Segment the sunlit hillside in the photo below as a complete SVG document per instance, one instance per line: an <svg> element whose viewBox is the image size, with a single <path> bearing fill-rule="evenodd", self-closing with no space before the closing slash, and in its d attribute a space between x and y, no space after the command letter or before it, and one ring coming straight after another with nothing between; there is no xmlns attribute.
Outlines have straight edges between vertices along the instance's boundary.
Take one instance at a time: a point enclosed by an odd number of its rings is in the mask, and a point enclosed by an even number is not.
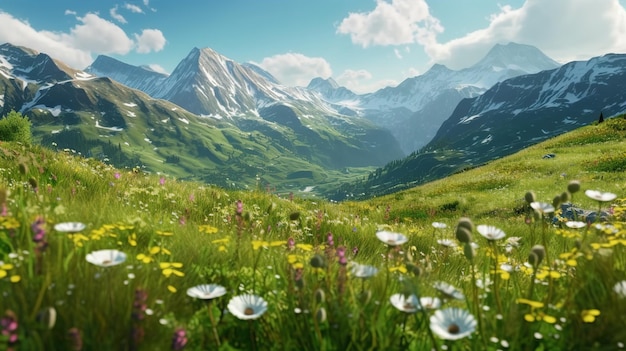
<svg viewBox="0 0 626 351"><path fill-rule="evenodd" d="M505 158L409 190L363 202L332 203L273 194L270 190L232 191L200 183L184 182L134 169L119 170L101 162L41 147L0 142L0 302L1 326L0 349L39 350L446 350L611 350L625 347L626 273L626 177L626 119L621 116L553 138Z"/></svg>

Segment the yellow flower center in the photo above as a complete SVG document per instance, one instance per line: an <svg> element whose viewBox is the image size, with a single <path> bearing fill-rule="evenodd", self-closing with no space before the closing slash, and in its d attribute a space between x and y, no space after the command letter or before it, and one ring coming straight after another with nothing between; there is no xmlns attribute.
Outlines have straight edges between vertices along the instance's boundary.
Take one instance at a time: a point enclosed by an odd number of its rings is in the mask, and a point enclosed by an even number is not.
<svg viewBox="0 0 626 351"><path fill-rule="evenodd" d="M244 311L244 314L247 315L253 315L255 310L250 307L246 307Z"/></svg>

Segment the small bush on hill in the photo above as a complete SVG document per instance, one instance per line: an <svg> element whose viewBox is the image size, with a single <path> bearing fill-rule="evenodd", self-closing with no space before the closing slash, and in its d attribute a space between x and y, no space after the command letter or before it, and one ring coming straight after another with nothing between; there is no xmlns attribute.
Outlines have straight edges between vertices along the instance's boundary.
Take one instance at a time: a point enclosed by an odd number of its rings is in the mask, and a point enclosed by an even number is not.
<svg viewBox="0 0 626 351"><path fill-rule="evenodd" d="M4 118L0 119L0 140L5 141L15 141L30 144L32 135L31 134L31 123L27 117L22 116L19 112L11 111Z"/></svg>

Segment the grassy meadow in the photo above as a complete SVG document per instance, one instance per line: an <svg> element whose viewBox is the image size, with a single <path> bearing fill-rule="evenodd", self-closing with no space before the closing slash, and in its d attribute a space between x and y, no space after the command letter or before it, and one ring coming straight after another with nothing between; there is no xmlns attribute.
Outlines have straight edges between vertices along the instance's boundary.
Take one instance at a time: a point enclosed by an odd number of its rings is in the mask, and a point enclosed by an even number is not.
<svg viewBox="0 0 626 351"><path fill-rule="evenodd" d="M0 350L620 350L626 346L626 120L623 115L552 139L505 158L406 191L361 202L332 203L257 190L241 192L141 172L136 169L117 169L102 162L40 147L0 142ZM570 207L588 210L568 217Z"/></svg>

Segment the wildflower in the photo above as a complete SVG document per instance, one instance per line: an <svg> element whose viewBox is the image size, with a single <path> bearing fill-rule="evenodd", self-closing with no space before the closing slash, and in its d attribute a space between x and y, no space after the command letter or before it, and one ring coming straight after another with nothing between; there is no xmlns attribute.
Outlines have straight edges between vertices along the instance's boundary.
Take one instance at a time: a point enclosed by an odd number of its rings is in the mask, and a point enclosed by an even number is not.
<svg viewBox="0 0 626 351"><path fill-rule="evenodd" d="M614 200L617 196L616 194L608 192L602 192L595 190L585 190L585 195L594 200L601 202L606 202Z"/></svg>
<svg viewBox="0 0 626 351"><path fill-rule="evenodd" d="M440 282L437 282L433 285L435 289L445 296L445 297L460 300L464 300L465 298L464 294L459 290L455 287L447 283L439 281Z"/></svg>
<svg viewBox="0 0 626 351"><path fill-rule="evenodd" d="M324 323L326 320L327 316L326 311L324 307L320 307L317 311L316 314L316 318L318 323Z"/></svg>
<svg viewBox="0 0 626 351"><path fill-rule="evenodd" d="M409 240L408 239L405 235L398 233L386 231L380 231L376 233L376 235L379 240L386 244L390 246L396 246L401 245L407 242Z"/></svg>
<svg viewBox="0 0 626 351"><path fill-rule="evenodd" d="M478 225L476 228L479 233L488 240L493 241L499 240L504 238L506 234L500 229L494 226L486 225Z"/></svg>
<svg viewBox="0 0 626 351"><path fill-rule="evenodd" d="M374 276L378 273L378 269L375 267L367 265L363 265L358 263L353 262L350 268L350 272L354 277L367 279Z"/></svg>
<svg viewBox="0 0 626 351"><path fill-rule="evenodd" d="M82 332L77 328L74 327L69 329L67 334L68 342L69 346L70 346L69 350L74 351L81 351L83 348Z"/></svg>
<svg viewBox="0 0 626 351"><path fill-rule="evenodd" d="M438 238L437 243L445 247L449 248L453 248L457 247L457 244L453 241L449 239L439 239Z"/></svg>
<svg viewBox="0 0 626 351"><path fill-rule="evenodd" d="M473 223L470 218L466 217L462 217L458 220L457 224L457 228L463 228L467 229L470 233L473 231L474 227Z"/></svg>
<svg viewBox="0 0 626 351"><path fill-rule="evenodd" d="M172 293L176 293L177 291L176 287L175 287L172 285L168 285L167 287L168 291L170 291Z"/></svg>
<svg viewBox="0 0 626 351"><path fill-rule="evenodd" d="M468 336L474 332L476 328L477 322L473 315L466 310L458 308L447 308L442 310L437 310L430 318L430 328L439 338L446 340L456 340L464 338Z"/></svg>
<svg viewBox="0 0 626 351"><path fill-rule="evenodd" d="M324 257L318 254L316 254L310 259L310 263L312 267L317 268L322 268L326 267L326 263Z"/></svg>
<svg viewBox="0 0 626 351"><path fill-rule="evenodd" d="M595 321L596 317L600 315L600 311L596 309L591 309L589 310L582 310L581 313L581 317L584 323L592 323Z"/></svg>
<svg viewBox="0 0 626 351"><path fill-rule="evenodd" d="M188 339L186 335L186 332L183 328L179 328L175 330L175 331L172 338L171 350L175 351L179 351L183 350L186 345L188 341Z"/></svg>
<svg viewBox="0 0 626 351"><path fill-rule="evenodd" d="M573 180L571 181L570 181L567 187L567 189L569 193L573 194L579 191L581 186L580 187L580 182L577 180Z"/></svg>
<svg viewBox="0 0 626 351"><path fill-rule="evenodd" d="M446 229L447 227L448 226L444 223L440 222L432 222L432 226L437 229Z"/></svg>
<svg viewBox="0 0 626 351"><path fill-rule="evenodd" d="M0 321L1 334L6 338L8 346L12 346L16 344L19 340L19 338L17 330L19 326L17 319L17 317L13 311L7 310L4 315Z"/></svg>
<svg viewBox="0 0 626 351"><path fill-rule="evenodd" d="M542 215L544 215L552 213L555 211L555 208L550 204L542 202L533 202L529 204L536 212Z"/></svg>
<svg viewBox="0 0 626 351"><path fill-rule="evenodd" d="M339 246L336 251L337 253L339 265L345 266L347 263L347 259L345 256L346 249L345 246Z"/></svg>
<svg viewBox="0 0 626 351"><path fill-rule="evenodd" d="M163 177L162 177L159 179L159 183L162 187L165 183L165 178Z"/></svg>
<svg viewBox="0 0 626 351"><path fill-rule="evenodd" d="M536 201L536 196L534 192L532 191L528 191L527 193L526 191L525 198L524 196L526 202L530 204L531 203Z"/></svg>
<svg viewBox="0 0 626 351"><path fill-rule="evenodd" d="M108 267L116 265L123 263L126 259L126 254L120 251L113 249L109 250L102 250L94 251L86 255L86 259L88 262L101 267Z"/></svg>
<svg viewBox="0 0 626 351"><path fill-rule="evenodd" d="M620 298L626 298L626 280L622 280L614 285L613 290Z"/></svg>
<svg viewBox="0 0 626 351"><path fill-rule="evenodd" d="M120 179L121 175L119 172L115 172L114 174L114 178L116 179Z"/></svg>
<svg viewBox="0 0 626 351"><path fill-rule="evenodd" d="M228 311L239 319L243 320L247 320L256 319L262 316L266 312L267 308L267 302L261 297L256 295L248 294L243 295L235 296L229 302L227 306Z"/></svg>
<svg viewBox="0 0 626 351"><path fill-rule="evenodd" d="M393 306L400 311L407 313L416 313L419 309L419 303L417 298L415 294L413 294L406 296L403 294L395 294L390 297L390 301Z"/></svg>
<svg viewBox="0 0 626 351"><path fill-rule="evenodd" d="M217 298L222 296L226 294L226 290L223 286L215 284L201 284L203 285L198 285L188 289L186 294L191 297L205 300L209 300Z"/></svg>
<svg viewBox="0 0 626 351"><path fill-rule="evenodd" d="M287 248L289 251L293 251L294 250L296 245L295 243L295 239L293 237L289 237L287 241Z"/></svg>
<svg viewBox="0 0 626 351"><path fill-rule="evenodd" d="M577 229L583 228L586 227L587 224L583 222L579 221L569 221L565 222L565 224L568 228Z"/></svg>
<svg viewBox="0 0 626 351"><path fill-rule="evenodd" d="M546 254L545 249L542 245L536 245L531 248L531 251L529 255L528 262L534 267L538 267L544 258Z"/></svg>
<svg viewBox="0 0 626 351"><path fill-rule="evenodd" d="M458 241L462 243L467 243L471 242L472 238L471 233L468 229L464 227L458 226L455 232L455 235Z"/></svg>
<svg viewBox="0 0 626 351"><path fill-rule="evenodd" d="M86 227L87 226L83 223L79 222L62 222L64 223L59 223L54 226L55 231L59 232L68 233L77 233L83 231Z"/></svg>
<svg viewBox="0 0 626 351"><path fill-rule="evenodd" d="M243 213L243 204L242 200L237 200L236 205L236 215L241 216Z"/></svg>
<svg viewBox="0 0 626 351"><path fill-rule="evenodd" d="M441 307L442 302L439 298L435 297L421 297L420 299L420 303L422 307L422 308L426 309L433 310L437 309Z"/></svg>
<svg viewBox="0 0 626 351"><path fill-rule="evenodd" d="M146 291L139 288L135 290L135 296L133 304L133 309L131 315L132 321L142 321L145 317L145 312L147 308L146 302L148 296Z"/></svg>
<svg viewBox="0 0 626 351"><path fill-rule="evenodd" d="M331 247L334 246L334 242L333 235L331 232L328 232L327 235L327 245Z"/></svg>
<svg viewBox="0 0 626 351"><path fill-rule="evenodd" d="M41 323L44 327L50 330L51 329L55 326L56 322L57 313L55 308L53 307L46 307L41 310L37 315L37 321Z"/></svg>

